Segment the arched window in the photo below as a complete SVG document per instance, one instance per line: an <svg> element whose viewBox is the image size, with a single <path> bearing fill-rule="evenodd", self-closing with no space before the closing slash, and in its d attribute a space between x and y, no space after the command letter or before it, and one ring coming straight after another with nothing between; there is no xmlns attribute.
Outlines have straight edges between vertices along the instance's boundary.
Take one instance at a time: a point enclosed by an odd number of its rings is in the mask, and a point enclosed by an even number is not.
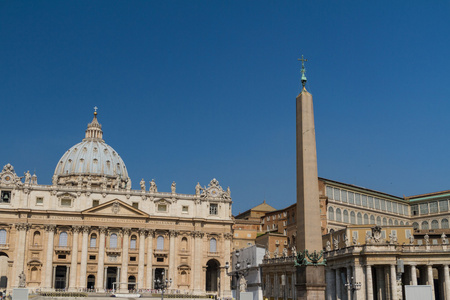
<svg viewBox="0 0 450 300"><path fill-rule="evenodd" d="M404 224L404 222L402 221L400 221L400 225L403 226Z"/></svg>
<svg viewBox="0 0 450 300"><path fill-rule="evenodd" d="M340 222L342 221L341 218L341 211L338 207L336 210L336 221Z"/></svg>
<svg viewBox="0 0 450 300"><path fill-rule="evenodd" d="M395 224L396 226L400 224L399 223L398 220L395 220L394 222L394 226Z"/></svg>
<svg viewBox="0 0 450 300"><path fill-rule="evenodd" d="M369 218L367 214L364 214L364 224L369 224Z"/></svg>
<svg viewBox="0 0 450 300"><path fill-rule="evenodd" d="M439 229L439 222L437 220L433 220L431 223L431 229Z"/></svg>
<svg viewBox="0 0 450 300"><path fill-rule="evenodd" d="M182 271L181 274L181 282L183 283L187 283L187 275L186 271Z"/></svg>
<svg viewBox="0 0 450 300"><path fill-rule="evenodd" d="M362 220L362 215L363 214L359 213L357 215L357 224L360 225L363 223Z"/></svg>
<svg viewBox="0 0 450 300"><path fill-rule="evenodd" d="M328 210L328 219L333 221L334 219L334 211L333 207L329 207Z"/></svg>
<svg viewBox="0 0 450 300"><path fill-rule="evenodd" d="M449 227L449 223L448 219L442 219L441 224L441 228L444 229L448 229Z"/></svg>
<svg viewBox="0 0 450 300"><path fill-rule="evenodd" d="M137 238L134 234L132 237L131 235L130 245L130 249L136 249L136 246Z"/></svg>
<svg viewBox="0 0 450 300"><path fill-rule="evenodd" d="M59 242L59 246L61 247L65 247L67 246L68 234L66 232L62 232L60 233Z"/></svg>
<svg viewBox="0 0 450 300"><path fill-rule="evenodd" d="M33 237L33 245L40 245L41 243L41 236L39 231L35 231L37 232L34 232Z"/></svg>
<svg viewBox="0 0 450 300"><path fill-rule="evenodd" d="M110 248L117 248L118 241L118 237L116 233L112 233L110 236Z"/></svg>
<svg viewBox="0 0 450 300"><path fill-rule="evenodd" d="M37 274L38 276L38 271L37 267L32 267L31 270L31 279L32 281L36 281L38 279L37 276L38 278Z"/></svg>
<svg viewBox="0 0 450 300"><path fill-rule="evenodd" d="M379 226L381 226L381 218L379 215L376 219L376 224Z"/></svg>
<svg viewBox="0 0 450 300"><path fill-rule="evenodd" d="M7 233L5 229L1 229L0 232L0 245L5 245L6 243L6 239Z"/></svg>
<svg viewBox="0 0 450 300"><path fill-rule="evenodd" d="M391 219L389 219L389 225L393 225L393 220Z"/></svg>
<svg viewBox="0 0 450 300"><path fill-rule="evenodd" d="M415 221L412 225L414 230L415 228L416 230L419 229L419 224L416 222Z"/></svg>
<svg viewBox="0 0 450 300"><path fill-rule="evenodd" d="M356 216L354 211L351 211L350 214L350 218L351 224L356 224Z"/></svg>
<svg viewBox="0 0 450 300"><path fill-rule="evenodd" d="M422 222L422 226L421 226L423 230L428 230L429 229L429 225L427 221L423 221L425 222Z"/></svg>
<svg viewBox="0 0 450 300"><path fill-rule="evenodd" d="M156 249L159 250L164 250L164 237L162 236L158 236L157 239L157 245Z"/></svg>
<svg viewBox="0 0 450 300"><path fill-rule="evenodd" d="M344 210L343 213L343 222L348 223L349 223L349 215L347 210Z"/></svg>
<svg viewBox="0 0 450 300"><path fill-rule="evenodd" d="M96 242L97 238L96 234L92 234L90 240L90 246L88 247L95 248L96 246Z"/></svg>
<svg viewBox="0 0 450 300"><path fill-rule="evenodd" d="M182 251L186 251L187 249L187 245L188 241L186 237L183 237L181 241L181 249Z"/></svg>
<svg viewBox="0 0 450 300"><path fill-rule="evenodd" d="M387 226L387 218L383 218L383 226Z"/></svg>
<svg viewBox="0 0 450 300"><path fill-rule="evenodd" d="M370 224L375 224L375 218L372 214L370 217Z"/></svg>
<svg viewBox="0 0 450 300"><path fill-rule="evenodd" d="M217 242L215 238L211 238L210 241L210 250L208 251L213 252L214 252L215 254L217 246Z"/></svg>

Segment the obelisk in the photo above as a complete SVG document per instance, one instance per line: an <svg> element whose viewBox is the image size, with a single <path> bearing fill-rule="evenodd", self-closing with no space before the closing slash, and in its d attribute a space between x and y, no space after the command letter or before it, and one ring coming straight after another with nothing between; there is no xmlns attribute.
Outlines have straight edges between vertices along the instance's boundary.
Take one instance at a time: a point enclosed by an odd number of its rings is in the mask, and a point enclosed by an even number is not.
<svg viewBox="0 0 450 300"><path fill-rule="evenodd" d="M304 63L307 60L302 57L302 71L302 90L296 99L297 171L297 215L296 219L297 225L297 244L298 254L296 263L297 269L297 299L314 299L320 300L325 299L325 262L322 258L322 240L318 183L317 159L312 95L305 89L306 79Z"/></svg>

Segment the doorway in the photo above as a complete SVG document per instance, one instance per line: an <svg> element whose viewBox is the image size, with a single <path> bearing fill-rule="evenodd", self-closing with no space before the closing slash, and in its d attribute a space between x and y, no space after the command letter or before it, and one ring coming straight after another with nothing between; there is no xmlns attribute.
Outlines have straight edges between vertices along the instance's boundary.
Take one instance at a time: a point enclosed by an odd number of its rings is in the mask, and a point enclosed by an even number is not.
<svg viewBox="0 0 450 300"><path fill-rule="evenodd" d="M164 268L157 268L155 269L154 284L154 289L162 289L164 285L164 281L165 279L164 274L165 276L165 272Z"/></svg>
<svg viewBox="0 0 450 300"><path fill-rule="evenodd" d="M209 292L217 292L218 290L218 285L219 267L220 265L218 261L214 259L212 259L207 262L206 277L206 291Z"/></svg>
<svg viewBox="0 0 450 300"><path fill-rule="evenodd" d="M66 289L67 273L67 267L65 266L57 266L55 272L55 285L54 285L56 290L64 290Z"/></svg>
<svg viewBox="0 0 450 300"><path fill-rule="evenodd" d="M95 276L93 275L89 275L87 278L87 289L90 290L94 289L95 287Z"/></svg>
<svg viewBox="0 0 450 300"><path fill-rule="evenodd" d="M108 290L110 290L114 288L117 289L118 287L114 285L113 287L113 284L119 280L117 280L118 276L118 268L116 267L108 267L107 269L106 288Z"/></svg>

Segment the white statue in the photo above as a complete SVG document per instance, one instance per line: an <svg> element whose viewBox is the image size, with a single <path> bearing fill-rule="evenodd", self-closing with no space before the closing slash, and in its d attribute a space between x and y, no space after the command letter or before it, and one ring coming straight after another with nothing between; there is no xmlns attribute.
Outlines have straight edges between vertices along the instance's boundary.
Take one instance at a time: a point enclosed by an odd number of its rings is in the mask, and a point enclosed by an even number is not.
<svg viewBox="0 0 450 300"><path fill-rule="evenodd" d="M352 243L353 245L357 245L357 240L356 236L353 236L352 239Z"/></svg>
<svg viewBox="0 0 450 300"><path fill-rule="evenodd" d="M200 184L198 183L200 182L198 182L195 188L195 191L196 195L200 195L202 188Z"/></svg>
<svg viewBox="0 0 450 300"><path fill-rule="evenodd" d="M297 255L296 246L293 246L291 249L292 254L295 258Z"/></svg>
<svg viewBox="0 0 450 300"><path fill-rule="evenodd" d="M31 175L29 171L28 170L25 174L24 172L25 178L24 183L27 184L29 184L30 183Z"/></svg>
<svg viewBox="0 0 450 300"><path fill-rule="evenodd" d="M274 254L274 258L278 258L279 252L279 250L277 246L276 248L273 254Z"/></svg>
<svg viewBox="0 0 450 300"><path fill-rule="evenodd" d="M414 244L414 236L411 234L409 237L409 241L411 245Z"/></svg>
<svg viewBox="0 0 450 300"><path fill-rule="evenodd" d="M150 186L149 191L153 193L156 193L157 191L157 186L154 179L152 179L151 183L150 181Z"/></svg>
<svg viewBox="0 0 450 300"><path fill-rule="evenodd" d="M19 287L22 288L26 286L26 277L23 271L19 274Z"/></svg>
<svg viewBox="0 0 450 300"><path fill-rule="evenodd" d="M287 248L284 248L282 254L283 257L287 257L288 256L288 252Z"/></svg>
<svg viewBox="0 0 450 300"><path fill-rule="evenodd" d="M349 247L350 245L350 243L347 235L345 233L344 235L344 242L346 247Z"/></svg>
<svg viewBox="0 0 450 300"><path fill-rule="evenodd" d="M329 241L327 241L326 246L326 251L331 251L332 250L331 247L331 242Z"/></svg>
<svg viewBox="0 0 450 300"><path fill-rule="evenodd" d="M442 243L442 245L447 245L448 243L448 239L446 237L445 233L442 233L441 237Z"/></svg>
<svg viewBox="0 0 450 300"><path fill-rule="evenodd" d="M145 191L145 182L143 178L142 179L140 182L141 191Z"/></svg>
<svg viewBox="0 0 450 300"><path fill-rule="evenodd" d="M244 276L241 276L239 283L239 286L240 292L246 292L247 286L247 282Z"/></svg>
<svg viewBox="0 0 450 300"><path fill-rule="evenodd" d="M430 243L429 239L429 235L427 233L424 237L424 238L426 245L429 245Z"/></svg>
<svg viewBox="0 0 450 300"><path fill-rule="evenodd" d="M176 184L174 180L173 183L171 185L171 192L174 193L176 192Z"/></svg>
<svg viewBox="0 0 450 300"><path fill-rule="evenodd" d="M334 250L338 250L339 248L339 243L337 239L335 238L333 242Z"/></svg>

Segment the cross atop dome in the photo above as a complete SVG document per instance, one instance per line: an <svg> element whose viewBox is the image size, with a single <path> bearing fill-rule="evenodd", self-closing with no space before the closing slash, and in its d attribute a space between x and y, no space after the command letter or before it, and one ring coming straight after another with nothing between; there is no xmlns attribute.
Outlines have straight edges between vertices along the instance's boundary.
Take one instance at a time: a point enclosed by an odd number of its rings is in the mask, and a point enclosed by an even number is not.
<svg viewBox="0 0 450 300"><path fill-rule="evenodd" d="M101 128L102 128L101 124L98 122L97 117L97 113L98 107L96 106L94 106L94 117L91 123L89 123L86 131L85 138L86 139L93 139L102 140L102 137L103 133Z"/></svg>

